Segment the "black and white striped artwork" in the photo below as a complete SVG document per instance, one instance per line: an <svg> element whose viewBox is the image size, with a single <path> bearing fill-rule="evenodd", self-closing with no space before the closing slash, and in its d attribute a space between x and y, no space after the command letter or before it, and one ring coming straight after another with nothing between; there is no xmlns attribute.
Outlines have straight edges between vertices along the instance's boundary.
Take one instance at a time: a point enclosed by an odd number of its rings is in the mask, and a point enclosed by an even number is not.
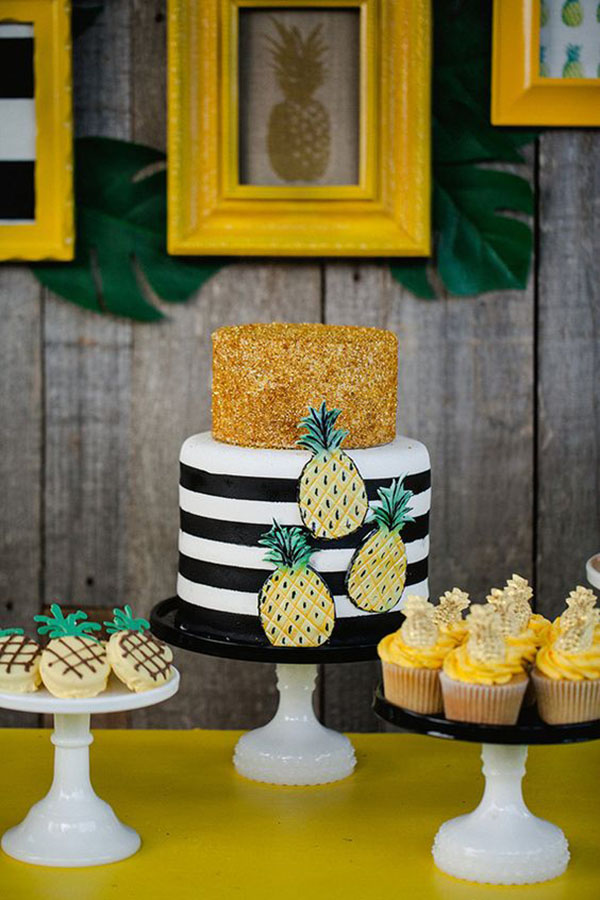
<svg viewBox="0 0 600 900"><path fill-rule="evenodd" d="M181 600L210 614L223 626L227 616L245 619L258 616L258 593L275 566L265 561L265 549L258 541L276 519L282 525L302 525L298 503L298 477L310 454L299 450L261 450L237 447L216 442L208 433L191 437L182 447L180 485L180 517L178 595ZM428 596L429 519L431 486L429 455L422 443L399 436L392 444L364 450L347 451L358 467L365 481L370 507L379 505L377 489L389 485L394 478L405 476L405 487L414 493L411 503L414 522L407 523L402 531L407 557L405 595L412 593ZM375 616L359 609L350 601L346 593L345 576L354 552L374 525L368 520L360 529L338 540L310 540L316 549L310 564L324 580L334 598L336 621L364 629Z"/></svg>
<svg viewBox="0 0 600 900"><path fill-rule="evenodd" d="M35 168L36 128L34 90L34 37L32 24L0 22L0 222L15 224L35 221Z"/></svg>

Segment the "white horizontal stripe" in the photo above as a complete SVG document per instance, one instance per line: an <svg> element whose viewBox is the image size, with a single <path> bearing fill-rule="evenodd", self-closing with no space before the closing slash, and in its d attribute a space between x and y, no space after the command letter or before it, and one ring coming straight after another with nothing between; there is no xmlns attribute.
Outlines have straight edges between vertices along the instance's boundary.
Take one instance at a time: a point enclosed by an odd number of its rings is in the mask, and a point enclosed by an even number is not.
<svg viewBox="0 0 600 900"><path fill-rule="evenodd" d="M196 492L180 487L179 492L180 508L189 513L221 521L265 524L270 526L275 518L280 524L291 525L302 525L298 504L224 498ZM413 496L410 502L411 516L416 517L429 511L431 502L431 488ZM380 505L380 501L372 501L369 507L374 508Z"/></svg>
<svg viewBox="0 0 600 900"><path fill-rule="evenodd" d="M188 465L208 472L255 477L264 477L266 471L273 478L298 478L304 465L312 455L308 451L287 449L279 450L240 447L215 441L209 431L188 438L182 446L180 460ZM427 470L430 466L429 455L425 445L413 439L398 435L393 442L378 447L345 451L355 462L363 478L372 479L394 478L401 474L410 474Z"/></svg>
<svg viewBox="0 0 600 900"><path fill-rule="evenodd" d="M0 26L0 39L23 38L33 37L33 24L13 23L2 23Z"/></svg>
<svg viewBox="0 0 600 900"><path fill-rule="evenodd" d="M177 592L179 597L192 605L227 613L253 616L258 615L258 598L256 594L223 589L194 583L179 574L177 582ZM345 595L334 597L336 616L340 618L357 618L372 615L355 607ZM392 611L400 611L406 594L415 594L428 597L428 579L422 582L407 587L400 602Z"/></svg>
<svg viewBox="0 0 600 900"><path fill-rule="evenodd" d="M264 560L267 548L224 543L193 536L180 531L179 536L179 551L192 558L208 562L240 568L261 569L273 572L274 566ZM311 565L319 572L345 572L355 551L353 548L341 549L332 548L315 552L311 559ZM412 563L425 558L429 551L429 538L424 538L406 544L407 562Z"/></svg>
<svg viewBox="0 0 600 900"><path fill-rule="evenodd" d="M25 98L7 99L2 98L0 102L0 161L30 161L35 159L36 129L34 100Z"/></svg>

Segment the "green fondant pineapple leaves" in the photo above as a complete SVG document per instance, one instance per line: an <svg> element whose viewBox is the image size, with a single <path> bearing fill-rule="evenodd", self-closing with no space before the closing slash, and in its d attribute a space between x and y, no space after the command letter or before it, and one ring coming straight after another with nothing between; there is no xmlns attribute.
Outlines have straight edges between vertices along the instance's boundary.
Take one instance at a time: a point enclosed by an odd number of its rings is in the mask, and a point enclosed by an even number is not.
<svg viewBox="0 0 600 900"><path fill-rule="evenodd" d="M143 617L134 618L131 606L127 604L122 608L113 608L113 620L104 622L105 627L108 634L112 634L124 631L128 631L143 632L149 630L150 626L149 622Z"/></svg>
<svg viewBox="0 0 600 900"><path fill-rule="evenodd" d="M51 639L56 638L72 636L88 638L94 640L99 640L91 633L102 629L100 624L87 621L87 614L80 610L69 614L65 617L59 605L55 603L51 605L51 616L39 615L34 616L34 621L44 623L37 628L39 635L48 635Z"/></svg>

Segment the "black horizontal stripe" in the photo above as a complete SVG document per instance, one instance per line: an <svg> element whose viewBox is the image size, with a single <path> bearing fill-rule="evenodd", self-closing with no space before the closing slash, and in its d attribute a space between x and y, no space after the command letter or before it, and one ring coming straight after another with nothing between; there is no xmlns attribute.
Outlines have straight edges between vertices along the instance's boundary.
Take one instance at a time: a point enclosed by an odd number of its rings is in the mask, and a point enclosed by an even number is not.
<svg viewBox="0 0 600 900"><path fill-rule="evenodd" d="M222 565L195 559L179 553L179 573L191 582L217 588L258 594L265 581L273 573L267 570L237 567L229 565ZM345 578L346 571L339 572L319 572L320 577L325 581L333 596L346 594ZM425 559L409 564L406 571L406 585L421 583L427 576L429 559Z"/></svg>
<svg viewBox="0 0 600 900"><path fill-rule="evenodd" d="M206 518L180 509L180 525L182 532L197 537L229 544L249 546L259 546L259 539L270 529L270 524L235 522ZM310 539L315 550L340 549L354 549L373 527L373 522L368 522L356 531L338 540ZM425 538L428 534L429 526L429 512L415 518L415 522L407 522L402 529L403 542L408 543Z"/></svg>
<svg viewBox="0 0 600 900"><path fill-rule="evenodd" d="M299 478L267 478L211 473L180 463L180 486L191 491L229 499L250 500L273 502L297 502ZM417 494L427 490L431 484L431 474L429 470L407 475L404 482L405 488ZM382 487L388 487L393 480L393 476L381 479L365 479L368 500L378 500L377 490Z"/></svg>
<svg viewBox="0 0 600 900"><path fill-rule="evenodd" d="M33 220L35 215L34 163L30 161L0 161L0 219L14 219Z"/></svg>
<svg viewBox="0 0 600 900"><path fill-rule="evenodd" d="M34 76L33 53L34 46L32 37L23 37L17 38L4 35L0 39L0 98L34 98Z"/></svg>

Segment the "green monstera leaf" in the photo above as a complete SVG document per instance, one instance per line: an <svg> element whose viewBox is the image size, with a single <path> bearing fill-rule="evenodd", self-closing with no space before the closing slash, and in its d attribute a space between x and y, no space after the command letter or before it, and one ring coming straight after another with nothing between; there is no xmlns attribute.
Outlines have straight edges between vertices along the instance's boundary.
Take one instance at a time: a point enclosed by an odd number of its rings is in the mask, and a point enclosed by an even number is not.
<svg viewBox="0 0 600 900"><path fill-rule="evenodd" d="M490 6L475 0L436 0L434 12L433 128L433 256L431 260L397 260L390 265L393 276L418 298L432 299L437 295L429 277L435 270L438 281L452 295L473 295L493 290L521 289L526 286L532 253L533 240L530 227L511 213L532 214L534 208L532 191L526 179L489 168L492 163L517 163L523 160L520 148L535 138L535 131L494 127L490 121Z"/></svg>
<svg viewBox="0 0 600 900"><path fill-rule="evenodd" d="M77 231L76 238L76 258L71 263L39 264L32 267L36 277L47 287L69 301L99 312L107 312L141 321L152 321L162 318L163 314L150 300L144 282L165 302L181 303L187 300L223 263L204 258L194 259L168 256L166 250L166 186L165 155L160 151L137 144L106 138L82 138L75 142L75 188Z"/></svg>

